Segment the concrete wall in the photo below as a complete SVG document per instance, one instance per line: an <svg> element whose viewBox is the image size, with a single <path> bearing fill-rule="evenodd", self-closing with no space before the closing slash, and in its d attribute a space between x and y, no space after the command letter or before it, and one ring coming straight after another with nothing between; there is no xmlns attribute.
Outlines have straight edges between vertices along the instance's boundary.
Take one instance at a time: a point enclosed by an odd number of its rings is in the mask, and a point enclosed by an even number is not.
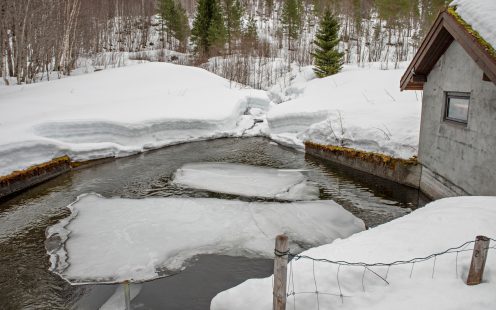
<svg viewBox="0 0 496 310"><path fill-rule="evenodd" d="M0 200L24 190L42 183L58 176L71 170L71 165L69 157L63 157L58 159L55 159L47 163L38 165L20 172L11 174L10 176L3 177L0 181Z"/></svg>
<svg viewBox="0 0 496 310"><path fill-rule="evenodd" d="M418 189L420 180L421 170L421 166L417 164L403 164L399 161L393 164L388 164L368 161L358 157L347 156L346 153L340 154L306 144L305 151L307 153L325 160L355 169L364 172L407 186Z"/></svg>
<svg viewBox="0 0 496 310"><path fill-rule="evenodd" d="M440 59L429 75L424 87L424 91L419 151L419 160L424 167L421 179L420 187L426 194L435 199L443 197L459 195L496 195L496 87L493 83L482 80L483 72L459 44L455 40L447 51ZM471 93L468 124L464 125L444 120L445 106L445 94L449 91Z"/></svg>

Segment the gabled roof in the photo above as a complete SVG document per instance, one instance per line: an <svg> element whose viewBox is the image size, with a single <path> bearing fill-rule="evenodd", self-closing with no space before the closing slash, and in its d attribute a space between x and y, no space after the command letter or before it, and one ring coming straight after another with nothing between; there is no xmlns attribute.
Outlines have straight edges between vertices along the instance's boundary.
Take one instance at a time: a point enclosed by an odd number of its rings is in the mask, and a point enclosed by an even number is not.
<svg viewBox="0 0 496 310"><path fill-rule="evenodd" d="M453 15L447 11L441 12L426 36L415 56L402 78L400 84L401 90L423 90L423 85L427 81L427 77L439 59L446 51L453 41L456 40L477 64L484 73L484 78L493 81L496 85L496 58L477 36L471 33L467 27Z"/></svg>

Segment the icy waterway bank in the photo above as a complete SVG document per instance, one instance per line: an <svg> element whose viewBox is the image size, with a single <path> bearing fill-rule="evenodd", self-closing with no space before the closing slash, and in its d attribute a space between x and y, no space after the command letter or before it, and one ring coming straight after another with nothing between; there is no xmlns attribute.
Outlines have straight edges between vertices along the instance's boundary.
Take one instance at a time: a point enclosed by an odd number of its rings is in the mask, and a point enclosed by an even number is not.
<svg viewBox="0 0 496 310"><path fill-rule="evenodd" d="M66 155L76 162L107 157L121 157L178 143L224 137L248 136L261 134L264 130L264 111L268 110L270 103L265 92L248 89L237 89L226 80L199 68L180 66L162 63L148 63L38 84L0 88L0 154L0 176Z"/></svg>
<svg viewBox="0 0 496 310"><path fill-rule="evenodd" d="M312 245L328 243L337 238L343 238L365 229L364 223L333 201L296 202L292 203L250 203L232 200L177 198L120 199L116 198L106 199L96 195L83 195L74 203L70 205L71 216L48 229L48 239L51 269L70 282L77 284L100 282L117 283L127 280L139 281L153 279L181 268L187 259L199 254L220 254L236 256L261 257L271 257L273 253L273 239L277 234L286 233L292 237L291 250L298 252L302 250L301 245Z"/></svg>
<svg viewBox="0 0 496 310"><path fill-rule="evenodd" d="M227 137L268 136L279 144L303 150L303 142L307 140L323 144L341 145L367 151L379 152L395 157L408 158L416 154L420 119L420 95L413 92L400 93L397 84L403 70L380 70L374 63L366 68L346 66L342 72L324 79L315 79L310 66L295 73L289 85L276 85L267 92L250 89L241 89L228 81L202 69L162 63L147 63L37 84L0 88L0 173L0 177L67 154L74 161L83 161L108 157L122 157L148 150L181 143Z"/></svg>

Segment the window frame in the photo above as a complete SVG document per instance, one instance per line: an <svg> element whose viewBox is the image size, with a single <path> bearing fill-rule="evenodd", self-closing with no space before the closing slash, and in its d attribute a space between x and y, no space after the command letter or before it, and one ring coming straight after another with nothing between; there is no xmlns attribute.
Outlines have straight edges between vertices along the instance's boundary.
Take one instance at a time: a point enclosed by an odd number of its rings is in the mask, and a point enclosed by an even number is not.
<svg viewBox="0 0 496 310"><path fill-rule="evenodd" d="M444 112L444 116L443 118L445 121L452 122L466 126L468 125L469 117L470 113L471 93L469 92L459 92L447 91L449 92L445 92ZM449 117L450 105L450 99L464 99L468 101L467 108L467 116L466 120L463 120L455 118Z"/></svg>

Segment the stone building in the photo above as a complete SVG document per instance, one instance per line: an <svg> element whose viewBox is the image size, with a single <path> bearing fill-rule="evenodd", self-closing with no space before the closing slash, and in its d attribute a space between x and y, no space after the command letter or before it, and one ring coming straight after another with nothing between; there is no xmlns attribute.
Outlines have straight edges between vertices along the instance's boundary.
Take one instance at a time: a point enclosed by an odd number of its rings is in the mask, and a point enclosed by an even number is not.
<svg viewBox="0 0 496 310"><path fill-rule="evenodd" d="M420 189L433 199L451 196L466 195L496 195L496 53L491 42L494 37L486 38L455 8L452 7L440 14L421 45L418 51L401 80L401 90L423 90L423 96L419 150L418 159L422 166ZM483 8L470 11L470 19L480 27L485 26L496 31L496 11L491 22ZM495 24L484 26L484 22ZM481 14L481 19L477 19L477 14Z"/></svg>

